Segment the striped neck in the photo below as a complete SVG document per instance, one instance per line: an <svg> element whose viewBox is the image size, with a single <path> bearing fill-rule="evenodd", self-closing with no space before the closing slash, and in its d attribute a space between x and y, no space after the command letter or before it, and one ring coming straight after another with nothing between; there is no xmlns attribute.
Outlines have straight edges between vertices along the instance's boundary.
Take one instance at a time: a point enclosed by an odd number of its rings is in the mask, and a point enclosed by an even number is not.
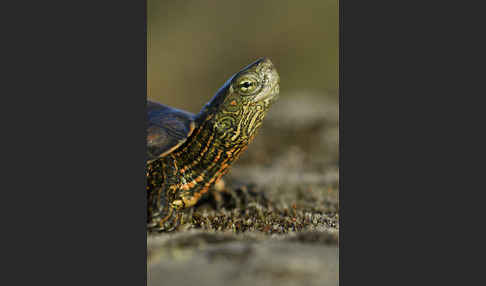
<svg viewBox="0 0 486 286"><path fill-rule="evenodd" d="M194 205L204 193L205 193L223 176L229 171L229 167L247 147L247 143L234 143L230 141L219 138L212 121L212 115L203 117L199 117L196 128L186 142L182 145L174 152L170 154L167 158L175 162L175 167L178 173L178 189L176 192L176 197L180 197L184 203L184 207L188 207Z"/></svg>

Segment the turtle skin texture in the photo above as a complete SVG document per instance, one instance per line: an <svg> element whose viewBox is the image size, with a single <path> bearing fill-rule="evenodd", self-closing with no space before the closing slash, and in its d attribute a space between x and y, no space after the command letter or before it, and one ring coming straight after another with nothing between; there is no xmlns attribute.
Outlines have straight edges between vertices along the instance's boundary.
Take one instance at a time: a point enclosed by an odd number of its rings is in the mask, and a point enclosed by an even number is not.
<svg viewBox="0 0 486 286"><path fill-rule="evenodd" d="M266 58L261 58L230 77L198 114L194 114L149 101L147 105L147 161L146 165L147 193L147 227L149 231L170 231L176 229L181 221L182 214L192 208L229 170L230 165L238 158L255 136L268 110L278 97L279 91L279 76L272 62Z"/></svg>

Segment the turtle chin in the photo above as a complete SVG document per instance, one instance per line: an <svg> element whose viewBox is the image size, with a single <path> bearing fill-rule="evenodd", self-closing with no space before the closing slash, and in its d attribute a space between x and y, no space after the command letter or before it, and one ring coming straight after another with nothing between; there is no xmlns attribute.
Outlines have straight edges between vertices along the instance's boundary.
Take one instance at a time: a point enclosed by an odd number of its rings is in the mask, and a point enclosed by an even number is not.
<svg viewBox="0 0 486 286"><path fill-rule="evenodd" d="M256 98L256 101L259 102L263 102L265 107L267 108L273 104L279 97L279 86L278 82L275 84L270 88L269 88L267 92L262 94Z"/></svg>
<svg viewBox="0 0 486 286"><path fill-rule="evenodd" d="M279 83L278 83L276 84L275 84L270 93L268 97L269 103L272 103L276 101L279 97Z"/></svg>
<svg viewBox="0 0 486 286"><path fill-rule="evenodd" d="M265 64L263 71L263 81L265 87L261 90L260 94L256 96L255 101L260 102L265 102L265 105L269 105L278 99L280 86L279 87L280 79L278 73L273 65L270 60L266 59Z"/></svg>

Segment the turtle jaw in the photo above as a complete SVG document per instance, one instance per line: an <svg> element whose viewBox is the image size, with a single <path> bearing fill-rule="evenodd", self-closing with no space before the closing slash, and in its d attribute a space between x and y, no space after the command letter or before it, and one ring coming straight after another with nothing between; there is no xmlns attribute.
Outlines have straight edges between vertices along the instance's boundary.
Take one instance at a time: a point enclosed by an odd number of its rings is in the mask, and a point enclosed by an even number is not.
<svg viewBox="0 0 486 286"><path fill-rule="evenodd" d="M260 72L263 82L263 89L259 92L261 93L254 98L254 102L265 102L266 105L269 105L278 99L280 86L279 85L280 79L279 75L270 59L266 58L262 58L258 63L258 67L256 69L259 74Z"/></svg>
<svg viewBox="0 0 486 286"><path fill-rule="evenodd" d="M268 104L269 105L276 101L279 97L279 93L280 85L279 87L279 82L277 79L277 82L271 87L270 91L267 95L262 98L262 100L265 100ZM277 76L278 78L278 73Z"/></svg>

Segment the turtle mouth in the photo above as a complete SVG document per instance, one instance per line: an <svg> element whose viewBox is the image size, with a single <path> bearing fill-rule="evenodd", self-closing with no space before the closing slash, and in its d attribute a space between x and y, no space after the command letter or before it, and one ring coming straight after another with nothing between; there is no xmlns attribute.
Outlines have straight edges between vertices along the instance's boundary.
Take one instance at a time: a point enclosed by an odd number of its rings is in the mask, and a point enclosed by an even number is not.
<svg viewBox="0 0 486 286"><path fill-rule="evenodd" d="M280 84L280 79L278 74L276 70L270 62L269 66L265 72L264 79L264 84L266 87L261 93L261 95L256 98L256 101L266 101L270 103L274 102L279 96L280 87L279 82Z"/></svg>
<svg viewBox="0 0 486 286"><path fill-rule="evenodd" d="M272 101L274 101L279 98L279 94L280 88L278 80L273 86L270 91L269 95L267 97L272 99Z"/></svg>

